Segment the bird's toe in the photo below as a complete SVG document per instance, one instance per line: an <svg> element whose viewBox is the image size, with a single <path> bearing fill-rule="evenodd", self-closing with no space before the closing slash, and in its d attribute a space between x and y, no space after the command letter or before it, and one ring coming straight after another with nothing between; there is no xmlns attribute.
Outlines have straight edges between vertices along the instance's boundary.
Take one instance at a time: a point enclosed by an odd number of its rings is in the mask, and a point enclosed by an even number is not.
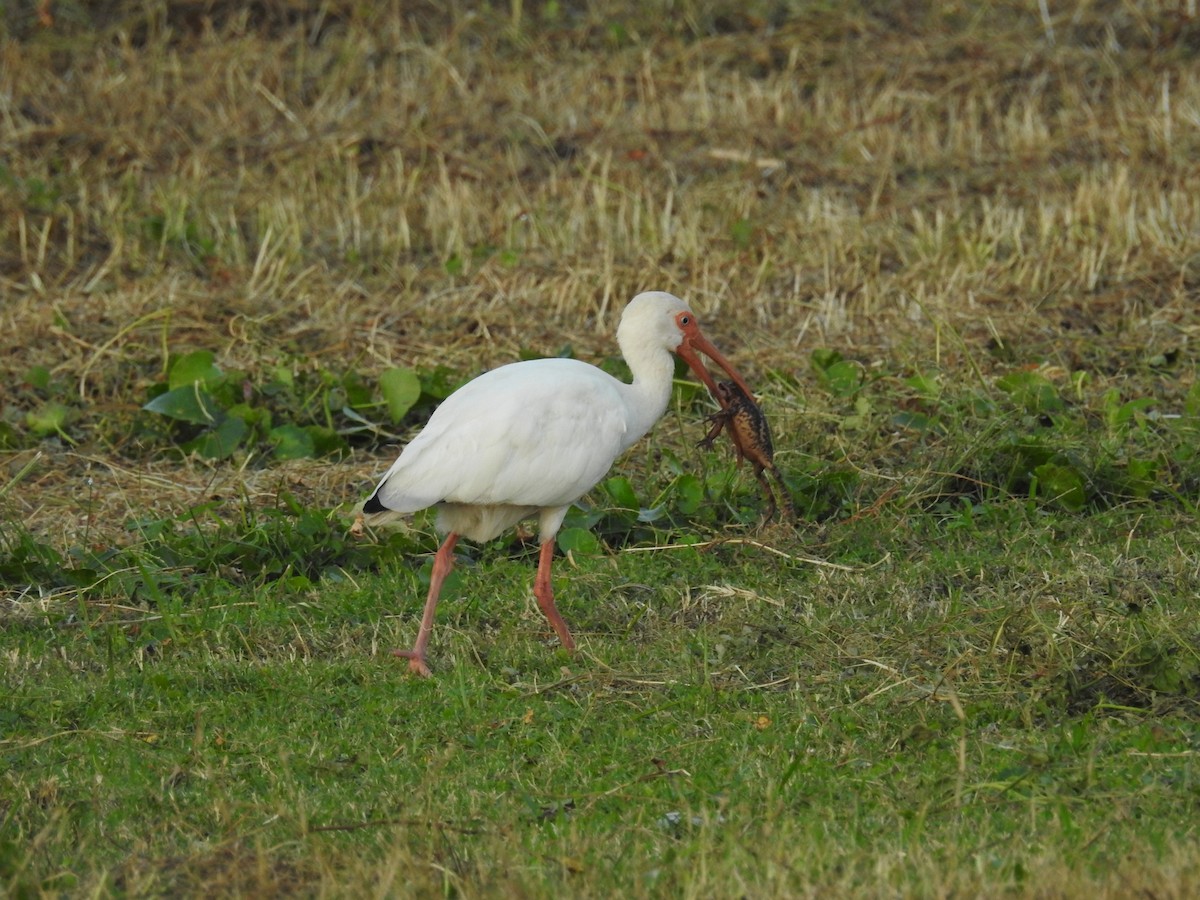
<svg viewBox="0 0 1200 900"><path fill-rule="evenodd" d="M396 649L391 652L396 657L409 659L409 669L411 673L426 678L431 677L432 673L425 659L424 655L413 650Z"/></svg>

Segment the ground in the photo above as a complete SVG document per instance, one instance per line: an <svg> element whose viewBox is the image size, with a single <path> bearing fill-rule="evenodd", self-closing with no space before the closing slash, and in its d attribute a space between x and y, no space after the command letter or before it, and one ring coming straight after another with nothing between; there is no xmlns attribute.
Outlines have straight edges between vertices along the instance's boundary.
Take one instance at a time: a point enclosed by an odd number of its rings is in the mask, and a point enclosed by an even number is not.
<svg viewBox="0 0 1200 900"><path fill-rule="evenodd" d="M1198 497L1200 282L1200 19L1191 3L410 4L161 2L58 3L0 10L0 670L0 892L134 894L780 895L1192 896L1196 893L1200 667ZM353 510L442 396L478 371L522 357L569 354L622 374L613 336L623 302L644 288L676 292L759 392L799 520L763 525L757 484L726 443L697 449L714 404L682 374L670 412L572 515L560 539L555 591L582 651L558 651L530 597L533 554L519 539L463 549L431 642L432 681L409 679L387 650L412 642L436 537L429 515L354 539Z"/></svg>

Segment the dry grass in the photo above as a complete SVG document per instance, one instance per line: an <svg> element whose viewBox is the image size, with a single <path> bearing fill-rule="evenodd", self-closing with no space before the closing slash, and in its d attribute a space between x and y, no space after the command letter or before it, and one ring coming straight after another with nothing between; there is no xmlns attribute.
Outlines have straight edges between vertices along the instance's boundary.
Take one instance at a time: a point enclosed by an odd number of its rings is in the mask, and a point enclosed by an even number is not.
<svg viewBox="0 0 1200 900"><path fill-rule="evenodd" d="M1083 5L1056 13L1052 38L1026 4L993 4L979 10L855 4L835 14L760 5L747 12L560 10L556 17L513 6L517 28L502 11L369 11L345 5L191 3L149 7L58 5L56 27L39 30L12 11L0 77L4 121L0 274L8 299L0 313L0 367L6 383L18 383L35 364L78 389L77 433L102 436L98 453L139 456L110 425L129 415L170 351L212 347L229 367L447 364L462 371L511 359L523 348L554 350L568 340L588 359L609 354L616 312L635 290L660 286L691 298L723 345L750 371L804 374L809 347L838 345L868 363L890 358L921 365L978 365L989 340L1015 349L1016 358L1119 371L1142 356L1191 348L1200 278L1200 86L1193 61L1198 24L1175 4Z"/></svg>
<svg viewBox="0 0 1200 900"><path fill-rule="evenodd" d="M905 530L996 436L986 428L934 449L902 429L845 427L849 406L817 389L808 361L813 347L834 347L873 374L936 373L946 385L990 385L995 375L1035 367L1085 406L1115 388L1123 399L1150 394L1171 414L1196 382L1200 311L1200 24L1192 2L1110 2L1030 3L521 4L408 3L57 0L51 28L9 3L0 15L0 410L16 438L0 452L0 510L57 548L133 541L127 519L179 515L202 502L269 506L283 489L313 509L353 503L394 451L377 440L342 462L178 461L138 431L138 409L174 354L208 348L225 369L360 372L369 380L389 365L444 366L464 373L567 345L592 362L613 355L615 322L626 299L642 288L669 289L694 302L715 342L764 389L783 469L818 458L851 471L866 485L834 525L805 523L806 534L764 537L795 558L877 527L918 554L929 550ZM1132 531L1097 551L1082 541L1007 581L987 575L987 549L944 585L908 585L896 568L813 576L830 608L890 604L898 617L947 616L918 650L893 646L885 634L828 635L827 659L879 659L879 692L916 703L950 672L980 703L1013 690L992 650L1020 644L1058 673L1125 650L1102 643L1106 617L1080 600L1151 584L1174 596L1197 572L1185 528L1172 558L1141 559ZM375 860L349 872L343 855L301 860L236 838L172 860L131 855L110 882L132 893L208 889L224 894L355 893L413 880L414 891L539 895L538 882L503 866L507 834L491 834L460 860L453 836L416 838L382 831ZM931 896L994 891L987 871L881 855L874 872L794 869L790 860L755 858L752 835L737 848L751 893L895 892L901 866L921 868ZM1132 856L1091 880L1028 856L1024 896L1122 896L1130 885L1159 897L1195 893L1196 856L1183 842L1147 862ZM715 584L684 603L672 625L693 630L736 610L748 620L794 589ZM64 438L33 439L23 417L39 400L25 380L33 366L47 367L71 413ZM954 605L964 596L986 612L1016 597L1024 598L1000 624ZM694 437L669 419L654 440L673 448ZM926 652L934 674L915 681L900 659L919 667ZM592 887L564 860L562 878Z"/></svg>

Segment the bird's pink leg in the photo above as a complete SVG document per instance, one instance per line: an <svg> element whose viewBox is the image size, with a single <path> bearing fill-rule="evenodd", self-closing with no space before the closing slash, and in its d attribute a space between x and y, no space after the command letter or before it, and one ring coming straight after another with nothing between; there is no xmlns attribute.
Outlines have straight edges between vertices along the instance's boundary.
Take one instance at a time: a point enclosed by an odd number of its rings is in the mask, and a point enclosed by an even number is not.
<svg viewBox="0 0 1200 900"><path fill-rule="evenodd" d="M425 652L432 630L438 599L443 582L453 567L453 550L459 535L451 531L437 552L432 569L428 595L416 642L411 650L396 649L392 651L395 656L409 659L410 671L423 677L428 677L432 674L426 662Z"/></svg>
<svg viewBox="0 0 1200 900"><path fill-rule="evenodd" d="M548 540L540 545L538 572L535 579L534 593L540 607L557 634L563 646L569 650L575 650L575 644L567 625L559 613L554 602L553 591L551 583L551 566L554 550L554 540Z"/></svg>

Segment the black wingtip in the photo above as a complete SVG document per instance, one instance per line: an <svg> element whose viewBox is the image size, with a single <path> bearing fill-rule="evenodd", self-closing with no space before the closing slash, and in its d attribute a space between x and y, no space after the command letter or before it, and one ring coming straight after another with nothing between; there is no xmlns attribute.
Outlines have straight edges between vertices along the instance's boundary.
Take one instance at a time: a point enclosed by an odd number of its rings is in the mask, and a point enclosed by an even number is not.
<svg viewBox="0 0 1200 900"><path fill-rule="evenodd" d="M362 509L363 513L369 515L385 511L386 507L380 502L377 493L371 496L364 504Z"/></svg>

